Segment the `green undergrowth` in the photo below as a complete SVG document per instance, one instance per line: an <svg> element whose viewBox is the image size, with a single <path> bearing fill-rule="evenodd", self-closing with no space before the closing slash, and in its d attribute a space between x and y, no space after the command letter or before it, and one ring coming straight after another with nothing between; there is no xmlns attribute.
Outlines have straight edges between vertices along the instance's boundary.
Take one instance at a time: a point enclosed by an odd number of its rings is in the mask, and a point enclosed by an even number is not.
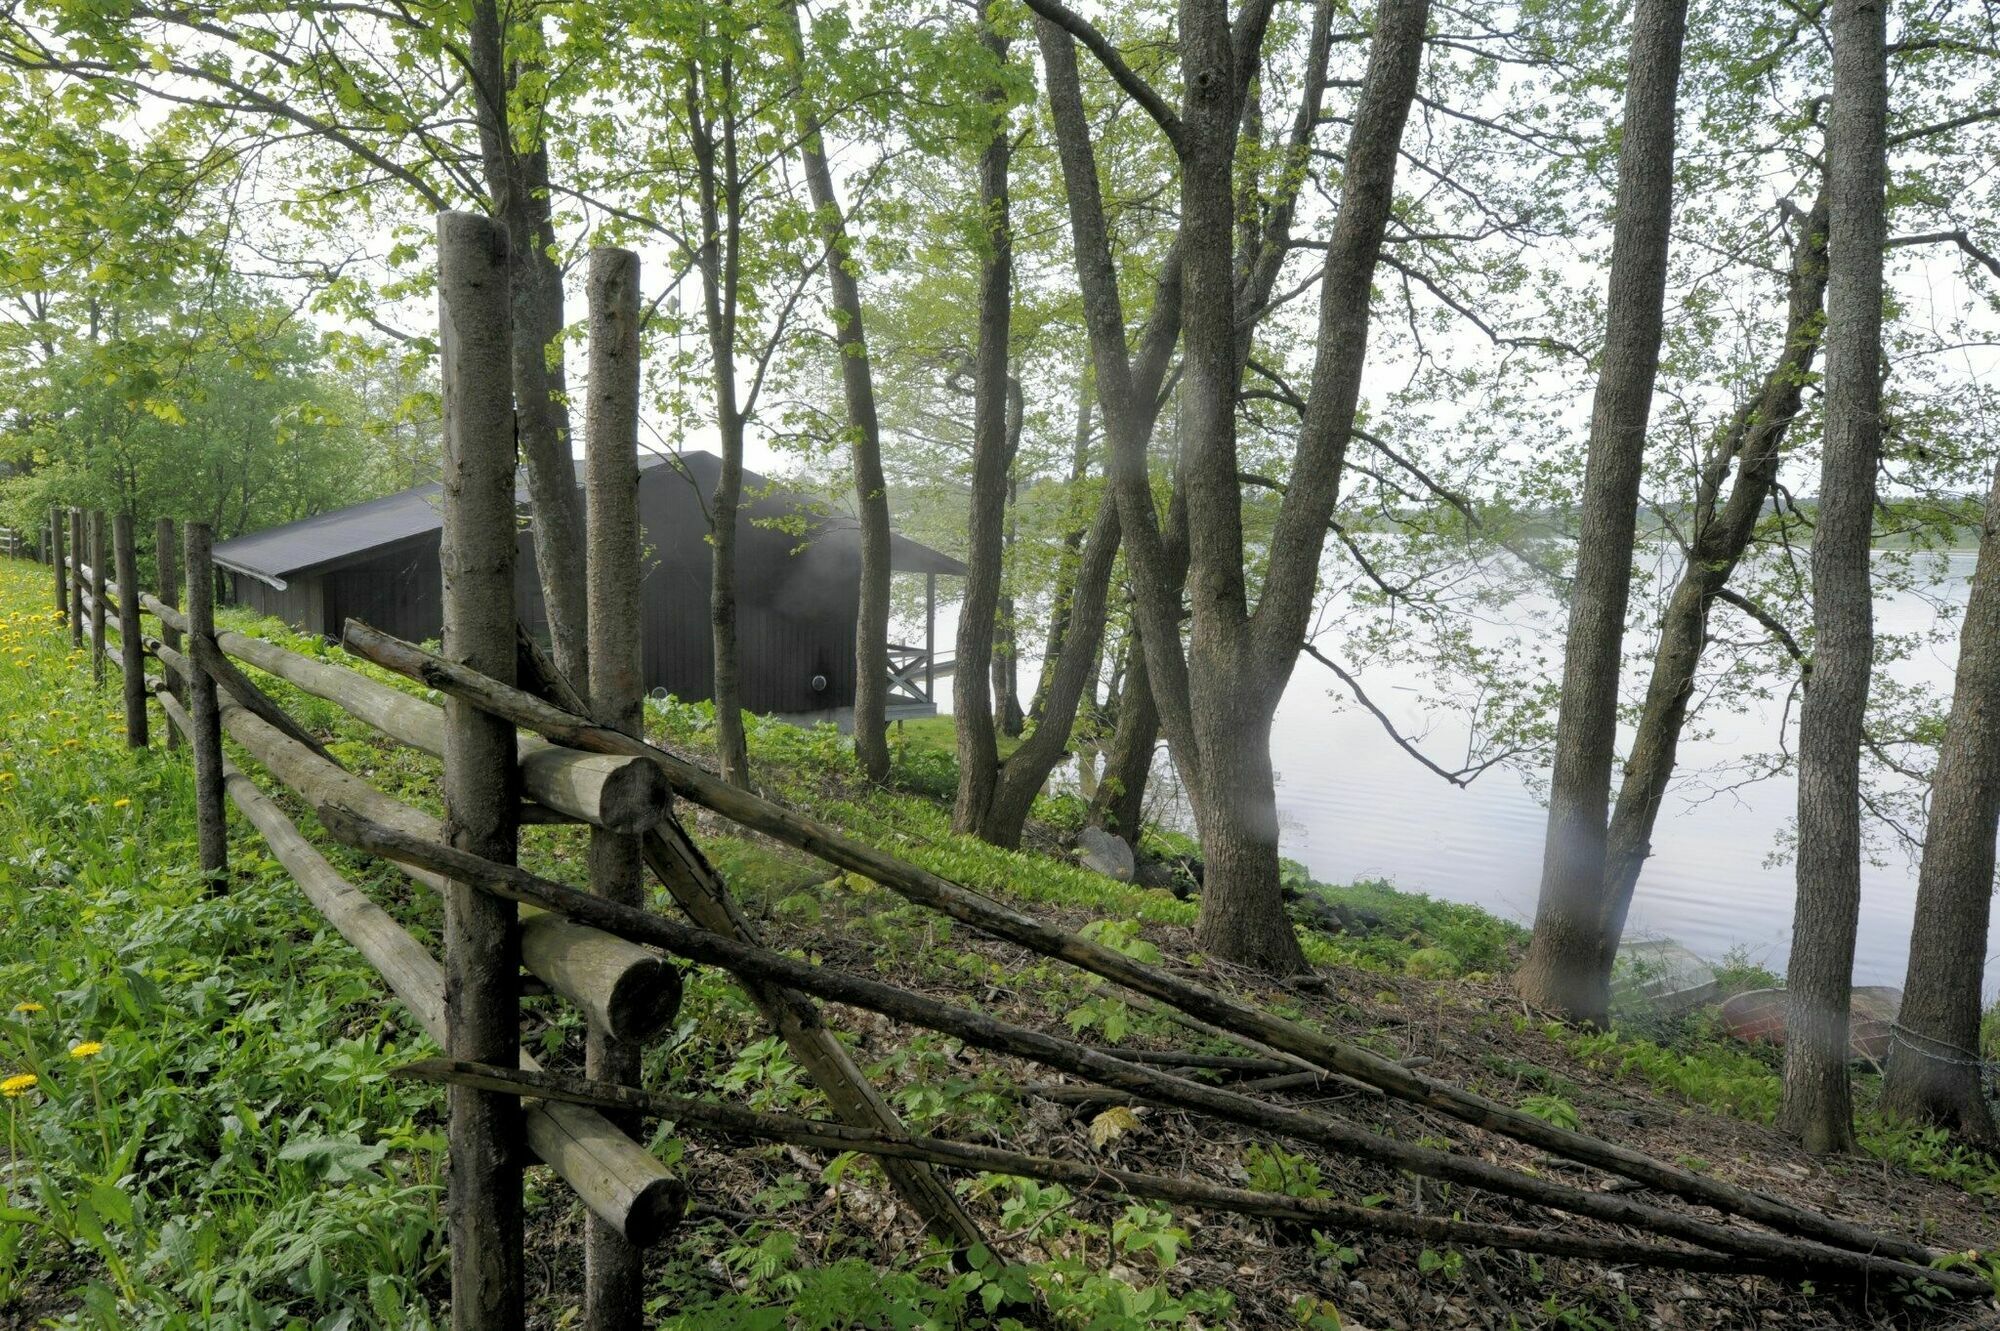
<svg viewBox="0 0 2000 1331"><path fill-rule="evenodd" d="M46 570L0 560L0 1062L8 1147L0 1162L0 1324L186 1328L431 1326L442 1252L437 1240L443 1152L434 1092L387 1080L386 1071L427 1046L363 962L318 918L245 824L234 824L229 891L215 894L196 872L191 775L185 752L127 750L119 723L115 680L99 688L47 610Z"/></svg>
<svg viewBox="0 0 2000 1331"><path fill-rule="evenodd" d="M1109 919L1193 926L1199 905L1165 890L1118 882L1038 849L1011 851L951 832L949 800L956 787L956 759L947 749L929 745L892 746L893 770L885 786L860 781L848 743L830 724L804 730L775 720L747 719L755 782L763 792L943 876L1018 902L1085 911ZM1403 973L1416 956L1436 962L1438 975L1501 971L1525 941L1527 932L1480 909L1395 889L1380 881L1335 886L1313 881L1302 866L1286 861L1285 885L1323 900L1349 923L1339 934L1310 927L1301 930L1307 956L1315 963ZM726 837L709 841L710 853L729 864L737 890L796 886L802 871L798 863L758 841ZM654 733L676 748L699 755L713 748L713 707L669 700L648 709ZM1044 844L1081 826L1082 809L1073 796L1056 794L1037 800L1030 844ZM1198 858L1198 846L1182 834L1150 828L1141 842L1146 853L1165 858Z"/></svg>
<svg viewBox="0 0 2000 1331"><path fill-rule="evenodd" d="M1775 1119L1782 1099L1782 1053L1776 1046L1744 1043L1723 1033L1713 1009L1695 1012L1671 1027L1634 1035L1616 1028L1606 1032L1584 1032L1552 1022L1543 1025L1545 1037L1591 1067L1639 1083L1680 1103L1767 1125ZM1864 1157L1950 1184L1977 1196L2000 1197L2000 1159L1955 1142L1946 1130L1894 1120L1877 1110L1882 1078L1872 1067L1857 1070L1853 1077L1857 1137ZM1996 1025L1990 1014L1986 1027L1990 1036Z"/></svg>
<svg viewBox="0 0 2000 1331"><path fill-rule="evenodd" d="M386 1075L432 1046L358 955L321 922L247 825L234 817L228 890L214 893L195 871L191 778L185 752L124 747L114 682L99 688L46 610L45 569L0 560L0 1078L36 1078L4 1101L8 1153L0 1159L0 1325L332 1331L443 1324L442 1094ZM962 1271L918 1247L885 1259L868 1218L851 1225L824 1204L855 1180L883 1189L876 1164L844 1155L823 1166L779 1149L682 1142L661 1124L647 1142L672 1167L700 1176L728 1156L727 1219L695 1219L651 1258L651 1309L659 1325L680 1328L1004 1327L1008 1308L1038 1299L1062 1325L1114 1331L1231 1325L1233 1296L1186 1273L1190 1228L1167 1210L1084 1200L1060 1188L986 1175L962 1180L964 1195L1009 1242L1010 1264L983 1252ZM1196 903L1085 871L1059 850L1083 812L1073 796L1040 801L1026 851L1005 851L950 832L955 760L948 746L902 737L887 786L862 782L838 733L751 720L754 777L766 793L955 881L1052 916L1138 958L1202 964L1184 940ZM1024 961L871 882L701 818L696 836L750 913L799 954L958 994L1009 994L1091 1041L1189 1043L1188 1034L1067 965ZM1312 961L1445 983L1508 969L1525 934L1484 912L1367 883L1329 887L1290 864L1286 882L1317 905L1303 940ZM679 1028L646 1054L645 1082L772 1110L820 1112L816 1092L744 994L715 972L691 971ZM855 1055L913 1129L985 1136L1025 1126L1017 1090L941 1035L858 1041ZM1776 1070L1766 1057L1697 1030L1652 1040L1550 1032L1573 1053L1688 1103L1766 1119L1775 1105ZM438 767L279 681L258 677L351 770L415 807L438 813ZM558 1254L538 1318L552 1327L575 1325L576 1203L551 1175L531 1173L530 1222ZM429 890L332 846L295 802L289 810L340 870L432 949L441 923ZM1871 1150L1979 1191L1992 1181L1947 1144L1869 1124ZM583 1028L566 1005L541 997L524 1004L524 1037L558 1068L579 1061ZM524 863L574 883L584 876L582 830L554 826L524 836ZM710 708L669 702L648 712L656 736L700 757L713 735ZM229 612L225 622L421 693L317 640ZM1560 1077L1511 1071L1538 1111L1560 1122L1577 1087ZM1147 853L1188 864L1198 849L1177 832L1149 829ZM1245 1177L1271 1172L1271 1147L1245 1144ZM1331 1305L1314 1304L1300 1324L1334 1325ZM1310 1163L1283 1156L1288 1181ZM1306 1015L1280 993L1273 1010Z"/></svg>

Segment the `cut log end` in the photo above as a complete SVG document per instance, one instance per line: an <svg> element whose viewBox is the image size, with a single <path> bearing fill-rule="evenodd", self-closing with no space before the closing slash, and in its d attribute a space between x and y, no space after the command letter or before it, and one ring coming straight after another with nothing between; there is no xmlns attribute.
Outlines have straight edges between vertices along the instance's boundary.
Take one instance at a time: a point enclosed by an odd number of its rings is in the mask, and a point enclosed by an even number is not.
<svg viewBox="0 0 2000 1331"><path fill-rule="evenodd" d="M678 1013L682 992L681 973L671 961L650 949L574 923L554 914L528 913L522 920L521 946L524 965L581 1010L591 1027L625 1041L643 1044L653 1040L670 1027ZM342 832L329 822L329 829L337 838Z"/></svg>
<svg viewBox="0 0 2000 1331"><path fill-rule="evenodd" d="M653 964L631 966L619 978L608 1001L611 1028L607 1033L639 1044L655 1039L670 1028L676 1020L683 997L683 983L680 970L666 958L656 957Z"/></svg>
<svg viewBox="0 0 2000 1331"><path fill-rule="evenodd" d="M669 1176L653 1180L635 1196L621 1236L636 1248L645 1249L661 1243L677 1229L686 1215L689 1203L688 1190L681 1179Z"/></svg>
<svg viewBox="0 0 2000 1331"><path fill-rule="evenodd" d="M636 836L655 826L668 807L669 792L665 776L655 764L644 759L605 756L587 761L603 763L608 769L603 782L599 803L605 830Z"/></svg>
<svg viewBox="0 0 2000 1331"><path fill-rule="evenodd" d="M591 1210L630 1243L643 1249L662 1242L676 1230L687 1212L688 1192L683 1180L664 1173L657 1159L598 1113L573 1104L540 1100L526 1119L528 1141L538 1155L583 1192L587 1190L597 1199Z"/></svg>

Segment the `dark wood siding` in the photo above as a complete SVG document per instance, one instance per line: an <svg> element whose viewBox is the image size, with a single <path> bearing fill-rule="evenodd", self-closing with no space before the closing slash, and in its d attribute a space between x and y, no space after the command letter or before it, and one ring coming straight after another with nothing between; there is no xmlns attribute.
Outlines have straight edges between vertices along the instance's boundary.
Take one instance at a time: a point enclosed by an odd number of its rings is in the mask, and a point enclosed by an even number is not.
<svg viewBox="0 0 2000 1331"><path fill-rule="evenodd" d="M297 579L281 589L246 574L228 573L230 602L260 614L276 618L304 631L325 633L322 588L319 578Z"/></svg>
<svg viewBox="0 0 2000 1331"><path fill-rule="evenodd" d="M799 713L852 705L854 693L853 637L858 616L858 565L852 553L825 545L803 546L798 534L745 522L739 530L738 630L742 696L746 709L762 713ZM660 466L641 473L640 512L646 540L642 666L647 686L690 700L708 699L714 688L708 597L712 566L706 511L691 481L670 467ZM517 564L516 603L524 625L546 644L548 634L530 535L522 533ZM824 689L812 688L816 675L826 680Z"/></svg>
<svg viewBox="0 0 2000 1331"><path fill-rule="evenodd" d="M330 635L337 636L345 622L352 618L411 641L422 642L439 638L442 619L442 593L438 536L431 534L359 562L329 571L320 578L326 589L326 611Z"/></svg>
<svg viewBox="0 0 2000 1331"><path fill-rule="evenodd" d="M738 632L744 706L760 713L799 713L851 706L855 695L853 636L858 616L858 554L833 542L805 545L797 533L746 520L739 529ZM641 473L640 511L646 539L642 664L647 685L693 701L711 697L713 680L708 596L712 565L706 511L693 482L670 466L654 466ZM232 575L232 600L307 630L336 638L349 617L412 641L436 640L441 634L442 595L438 532L432 532L316 574L297 576L282 590L242 574ZM516 602L523 623L546 643L546 626L531 535L523 530L518 547Z"/></svg>

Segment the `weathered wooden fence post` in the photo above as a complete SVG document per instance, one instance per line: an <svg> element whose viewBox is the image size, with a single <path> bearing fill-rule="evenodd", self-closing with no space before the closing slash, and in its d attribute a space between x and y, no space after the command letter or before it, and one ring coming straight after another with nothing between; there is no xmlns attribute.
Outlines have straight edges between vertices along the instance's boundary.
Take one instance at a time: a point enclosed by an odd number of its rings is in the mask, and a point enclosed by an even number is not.
<svg viewBox="0 0 2000 1331"><path fill-rule="evenodd" d="M83 593L83 578L80 569L85 556L84 524L81 510L72 507L68 512L70 569L69 608L68 613L70 638L72 649L80 649L84 644Z"/></svg>
<svg viewBox="0 0 2000 1331"><path fill-rule="evenodd" d="M94 509L89 515L90 537L89 561L91 581L90 591L91 599L90 617L91 659L93 683L100 686L104 683L105 665L105 546L104 515Z"/></svg>
<svg viewBox="0 0 2000 1331"><path fill-rule="evenodd" d="M178 537L174 521L170 518L163 517L156 520L155 533L156 565L156 580L158 599L170 608L179 609L180 597L176 552ZM161 640L169 647L179 652L182 648L182 636L179 629L166 620L161 620ZM166 674L168 688L185 708L188 696L185 683L169 670ZM171 750L180 747L181 739L179 728L170 724L165 727L167 748Z"/></svg>
<svg viewBox="0 0 2000 1331"><path fill-rule="evenodd" d="M588 271L589 373L587 408L586 514L588 554L588 697L599 723L635 737L642 734L640 522L638 508L639 260L631 251L603 248L591 252ZM589 1331L625 1331L643 1324L643 1253L594 1214L587 1219L585 1324ZM590 883L593 893L632 906L645 905L642 838L593 828L589 848ZM640 1047L592 1026L587 1035L586 1074L595 1079L636 1086L640 1073ZM637 1135L636 1115L613 1120Z"/></svg>
<svg viewBox="0 0 2000 1331"><path fill-rule="evenodd" d="M64 516L59 506L51 506L51 529L50 550L52 555L55 607L58 617L66 622L69 618L68 571L66 565L66 553L64 537Z"/></svg>
<svg viewBox="0 0 2000 1331"><path fill-rule="evenodd" d="M512 391L508 250L504 230L482 215L446 211L438 217L440 330L443 398L443 655L510 683L516 678L516 624L513 600L516 530L514 496L517 459ZM524 1326L522 1169L524 1148L520 1104L511 1097L454 1086L449 1093L448 1221L453 1331L517 1331ZM518 1061L520 957L516 906L462 881L450 881L445 897L444 958L447 980L448 1054L512 1066ZM516 857L518 788L515 727L455 697L447 701L443 794L450 845L510 865Z"/></svg>
<svg viewBox="0 0 2000 1331"><path fill-rule="evenodd" d="M141 618L133 515L128 511L120 511L114 515L115 572L118 589L118 627L120 642L124 726L128 747L143 748L148 746L147 692L145 685L145 654L141 634Z"/></svg>
<svg viewBox="0 0 2000 1331"><path fill-rule="evenodd" d="M183 683L193 727L190 743L195 767L197 822L200 867L211 879L211 891L222 891L227 864L227 835L223 804L224 776L220 736L220 710L215 680L199 667L197 654L190 649ZM187 580L187 617L190 637L214 640L212 538L208 525L191 521L185 524L184 562Z"/></svg>

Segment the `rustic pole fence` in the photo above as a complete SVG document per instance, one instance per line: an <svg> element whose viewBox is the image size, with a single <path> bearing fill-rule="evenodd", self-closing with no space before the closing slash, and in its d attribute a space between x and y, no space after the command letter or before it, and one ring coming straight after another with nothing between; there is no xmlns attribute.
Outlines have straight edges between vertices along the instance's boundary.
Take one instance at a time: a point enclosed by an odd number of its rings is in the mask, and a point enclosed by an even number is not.
<svg viewBox="0 0 2000 1331"><path fill-rule="evenodd" d="M121 669L124 728L127 746L144 749L149 743L147 699L142 663L143 659L134 521L130 511L120 510L114 517L115 570L117 581L118 632L124 663Z"/></svg>
<svg viewBox="0 0 2000 1331"><path fill-rule="evenodd" d="M351 620L344 635L349 651L440 690L478 700L515 723L564 744L595 751L653 757L678 794L766 835L868 878L910 900L994 936L1083 969L1238 1036L1379 1088L1390 1095L1719 1210L1828 1243L1883 1251L1916 1263L1931 1260L1928 1248L1655 1159L1636 1150L1553 1125L1483 1096L1429 1078L1355 1045L1340 1041L1051 925L848 837L839 831L733 786L656 747L598 726L577 712L476 674Z"/></svg>
<svg viewBox="0 0 2000 1331"><path fill-rule="evenodd" d="M105 630L104 587L105 537L103 513L94 510L88 515L90 548L89 556L91 585L89 594L91 663L93 683L101 688L105 675Z"/></svg>
<svg viewBox="0 0 2000 1331"><path fill-rule="evenodd" d="M356 886L346 880L307 842L283 811L246 775L225 761L223 765L229 797L258 831L319 912L376 970L438 1045L447 1044L444 970L428 951ZM636 1246L647 1247L664 1239L680 1221L685 1208L684 1188L648 1153L596 1111L572 1103L530 1104L526 1114L527 1139L532 1149L572 1187L592 1214L601 1217ZM160 680L150 684L173 723L192 734L193 721ZM539 1065L523 1051L519 1065L532 1073ZM432 823L431 836L443 835Z"/></svg>
<svg viewBox="0 0 2000 1331"><path fill-rule="evenodd" d="M521 952L526 969L583 1012L592 1026L614 1033L619 1039L644 1043L672 1025L681 994L678 972L654 951L553 914L532 909L520 913ZM386 794L298 742L231 696L220 700L221 728L287 787L315 805L332 800L363 810L368 818L424 840L443 840L446 825ZM148 645L169 671L184 673L198 667L156 639ZM443 895L448 891L446 878L419 869L410 876ZM548 750L551 760L562 751Z"/></svg>
<svg viewBox="0 0 2000 1331"><path fill-rule="evenodd" d="M844 1123L892 1136L907 1131L883 1094L873 1085L806 995L782 987L755 973L734 972L736 978ZM645 860L683 912L703 928L745 943L757 943L758 935L721 878L674 817L663 817L644 837ZM922 1162L889 1158L880 1162L893 1187L938 1240L963 1253L977 1246L994 1246L948 1185ZM535 666L535 686L550 699L580 715L589 709L543 654L526 644L522 655Z"/></svg>
<svg viewBox="0 0 2000 1331"><path fill-rule="evenodd" d="M189 737L195 772L195 789L200 869L210 877L212 891L223 891L227 866L227 829L225 820L219 702L215 680L200 668L180 671L191 722ZM187 592L187 638L195 661L199 661L201 642L214 639L212 537L207 524L191 521L184 525L184 558Z"/></svg>
<svg viewBox="0 0 2000 1331"><path fill-rule="evenodd" d="M72 508L68 510L69 547L71 564L69 580L68 625L72 650L81 649L84 643L83 579L79 568L85 556L83 521L80 509Z"/></svg>
<svg viewBox="0 0 2000 1331"><path fill-rule="evenodd" d="M1791 1262L1813 1270L1846 1272L1850 1279L1921 1278L1960 1293L1990 1293L1984 1279L1879 1255L1884 1235L1861 1251L1722 1225L1619 1195L1577 1188L1471 1156L1412 1144L1325 1114L1285 1106L1133 1063L1076 1042L857 975L801 961L581 892L505 863L485 861L466 851L380 826L335 802L316 810L331 835L360 850L453 876L515 901L532 903L701 963L765 975L788 987L956 1037L967 1045L1025 1059L1163 1104L1406 1171L1608 1223L1629 1225L1757 1262Z"/></svg>
<svg viewBox="0 0 2000 1331"><path fill-rule="evenodd" d="M155 523L155 543L157 599L166 607L177 610L181 598L177 570L177 547L179 536L173 519L161 516ZM161 638L168 647L179 650L183 647L181 628L162 617ZM178 748L181 742L181 727L169 725L165 728L166 747L170 750ZM168 682L177 699L186 701L185 685L175 688L171 678ZM135 590L135 599L144 600Z"/></svg>
<svg viewBox="0 0 2000 1331"><path fill-rule="evenodd" d="M1976 1296L1984 1283L1965 1273L1927 1269L1928 1255L1903 1257L1904 1241L1854 1228L1858 1242L1828 1245L1713 1223L1693 1214L1499 1165L1473 1150L1434 1151L1329 1116L1252 1097L1279 1087L1248 1083L1227 1089L1181 1076L1169 1054L1133 1059L859 976L797 961L725 934L681 924L592 892L581 892L449 843L447 828L411 812L231 700L221 706L230 731L277 779L308 799L333 837L414 871L566 918L574 925L648 945L782 992L808 994L955 1036L969 1046L1035 1062L1120 1092L1124 1102L1151 1102L1606 1224L1631 1226L1708 1251L1547 1228L1489 1225L1386 1212L1371 1222L1277 1196L942 1141L857 1125L780 1120L719 1106L712 1114L617 1083L541 1072L511 1049L501 1061L456 1059L430 1074L461 1092L497 1095L524 1106L529 1144L573 1181L593 1214L618 1210L585 1190L609 1175L619 1179L613 1191L636 1207L649 1192L663 1208L653 1231L629 1224L620 1232L637 1244L670 1227L681 1193L659 1177L657 1163L600 1113L660 1112L693 1129L835 1150L858 1150L907 1167L995 1170L1083 1186L1076 1171L1092 1171L1101 1188L1178 1204L1432 1240L1687 1269L1812 1275L1857 1284L1888 1279L1923 1281L1938 1291ZM413 985L411 967L385 951L371 903L311 868L317 853L249 809L255 789L224 766L229 791L334 925L351 938L418 1015L443 1006L444 984ZM563 1157L566 1130L547 1127L557 1112L586 1115L641 1164L628 1174ZM660 867L656 847L681 858L684 881L706 867L672 818L664 817L646 840L648 861ZM950 884L937 909L971 920L1006 907ZM470 666L433 659L423 675L453 688L481 675ZM528 696L490 679L491 694L458 688L497 712ZM156 640L145 643L168 669L194 679L200 665ZM171 720L192 727L192 719L156 685ZM123 668L140 669L144 657L136 649L115 657ZM886 856L879 872L922 873ZM1040 925L1049 940L1073 937Z"/></svg>
<svg viewBox="0 0 2000 1331"><path fill-rule="evenodd" d="M438 217L440 322L443 399L443 650L449 658L505 681L515 677L516 631L513 603L517 447L514 434L508 263L506 232L484 216L447 211ZM522 1124L516 1099L457 1085L448 1091L448 1215L453 1331L517 1331L524 1326L523 1273ZM462 881L452 881L445 897L446 1049L453 1058L510 1062L518 1045L520 953L515 906ZM512 862L516 852L516 742L512 727L460 699L447 704L443 792L450 845L495 862Z"/></svg>
<svg viewBox="0 0 2000 1331"><path fill-rule="evenodd" d="M54 599L56 613L66 624L69 619L68 572L63 513L59 506L52 506L50 520Z"/></svg>
<svg viewBox="0 0 2000 1331"><path fill-rule="evenodd" d="M641 598L638 438L640 376L638 255L623 249L596 249L590 254L588 278L589 378L586 406L586 514L589 695L600 723L634 736L642 733ZM642 1323L644 1287L643 1253L593 1215L585 1223L585 1324L589 1331L623 1331ZM645 905L641 836L595 828L590 834L589 871L591 890L606 899L636 907ZM586 1036L586 1075L597 1080L637 1086L641 1069L641 1047L593 1024ZM637 1114L616 1114L618 1125L636 1134Z"/></svg>

